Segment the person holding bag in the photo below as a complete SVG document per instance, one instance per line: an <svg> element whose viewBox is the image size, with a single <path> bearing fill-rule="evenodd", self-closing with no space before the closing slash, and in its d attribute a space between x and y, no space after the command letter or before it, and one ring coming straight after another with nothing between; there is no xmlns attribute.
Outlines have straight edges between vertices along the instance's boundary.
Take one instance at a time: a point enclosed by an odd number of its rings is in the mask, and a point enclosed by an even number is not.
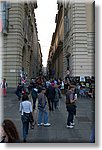
<svg viewBox="0 0 102 150"><path fill-rule="evenodd" d="M23 94L22 101L20 104L21 119L22 120L23 128L23 142L26 142L26 140L28 133L29 127L29 123L34 122L33 116L32 113L32 105L30 101L29 100L28 95L25 94L24 96Z"/></svg>
<svg viewBox="0 0 102 150"><path fill-rule="evenodd" d="M75 87L74 85L70 85L69 88L69 89L66 94L66 106L68 113L67 124L67 128L73 128L75 124L73 121L76 110L76 106L75 101L76 103L77 98L76 98L74 93Z"/></svg>

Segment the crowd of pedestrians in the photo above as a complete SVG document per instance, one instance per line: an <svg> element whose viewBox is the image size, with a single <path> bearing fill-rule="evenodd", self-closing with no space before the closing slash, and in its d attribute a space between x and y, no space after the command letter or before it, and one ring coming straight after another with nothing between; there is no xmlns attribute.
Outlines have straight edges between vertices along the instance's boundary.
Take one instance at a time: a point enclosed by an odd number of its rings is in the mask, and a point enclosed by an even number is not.
<svg viewBox="0 0 102 150"><path fill-rule="evenodd" d="M75 114L76 116L76 111L77 105L76 107L77 94L78 94L76 85L70 84L72 83L67 80L63 81L61 79L55 80L57 79L45 80L44 78L38 77L40 78L32 79L31 80L28 86L26 86L26 81L22 83L18 83L15 93L18 98L18 100L20 103L20 105L19 110L21 114L22 128L23 138L23 142L27 142L27 138L29 129L29 124L32 130L33 129L35 124L36 123L38 127L42 126L46 127L50 127L51 125L51 123L49 123L49 111L57 111L55 110L59 109L59 103L60 99L63 99L63 93L66 97L66 102L65 100L66 109L67 113L68 111L68 115L66 118L66 127L69 128L74 128L75 124L74 119ZM2 138L1 142L19 142L19 136L15 127L14 127L16 131L16 137L11 141L10 141L8 137L5 136L5 133L2 137ZM34 113L35 110L38 110L37 121L37 122L35 122L35 118ZM2 125L2 129L4 130L5 120ZM12 125L14 124L12 123L11 123ZM4 133L7 131L3 132Z"/></svg>
<svg viewBox="0 0 102 150"><path fill-rule="evenodd" d="M73 86L71 84L67 82L67 85L65 81L65 83L61 80L60 79L56 80L57 79L46 81L47 80L40 78L36 78L38 79L32 79L29 84L27 88L25 85L27 84L23 84L23 86L20 82L17 87L16 94L18 96L18 100L22 99L22 102L20 102L20 106L21 118L23 126L23 140L25 143L27 138L29 126L30 120L30 115L32 112L33 122L34 120L34 112L37 108L38 112L37 121L37 125L38 127L43 126L47 127L51 126L51 123L49 123L49 111L57 111L55 110L59 109L59 100L63 98L62 93L62 88L64 91L65 96L66 94L66 109L68 112L68 117L66 123L66 127L69 128L73 128L75 124L73 121L74 116L76 112L76 107L75 103L76 99L74 99L75 91L75 86L71 87ZM66 88L63 88L63 84L66 84ZM29 97L30 99L30 101L29 102ZM32 103L30 102L31 101L32 101ZM34 125L34 122L33 123Z"/></svg>

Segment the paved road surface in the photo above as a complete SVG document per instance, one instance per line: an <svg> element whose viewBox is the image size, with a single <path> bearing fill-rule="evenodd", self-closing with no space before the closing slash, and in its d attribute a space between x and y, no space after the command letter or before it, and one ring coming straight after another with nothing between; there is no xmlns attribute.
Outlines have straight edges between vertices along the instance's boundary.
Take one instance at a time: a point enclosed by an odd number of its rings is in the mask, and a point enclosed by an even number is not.
<svg viewBox="0 0 102 150"><path fill-rule="evenodd" d="M43 127L45 126L39 127L36 124L33 130L29 129L29 134L27 140L29 142L36 143L40 142L39 143L45 142L45 143L49 142L64 143L85 143L89 142L90 135L92 127L92 125L94 122L94 101L89 99L83 98L78 98L77 103L77 114L75 118L75 122L76 124L74 128L72 129L70 129L66 128L66 125L67 113L65 105L65 99L64 95L62 100L60 100L60 104L59 109L53 112L49 112L49 121L51 124L51 126L49 127ZM19 103L20 103L12 90L11 90L3 100L4 104L4 118L8 118L12 119L15 123L19 132L21 140L22 138L22 124L20 118L19 107ZM35 117L37 120L37 109L35 113Z"/></svg>

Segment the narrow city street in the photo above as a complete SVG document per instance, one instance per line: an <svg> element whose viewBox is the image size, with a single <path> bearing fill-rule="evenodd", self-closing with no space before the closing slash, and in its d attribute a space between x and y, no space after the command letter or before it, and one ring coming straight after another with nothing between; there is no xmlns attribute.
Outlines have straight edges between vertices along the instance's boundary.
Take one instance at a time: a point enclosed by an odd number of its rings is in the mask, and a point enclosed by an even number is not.
<svg viewBox="0 0 102 150"><path fill-rule="evenodd" d="M20 142L29 143L95 143L95 101L95 43L95 0L88 3L85 1L61 1L57 0L51 1L45 0L44 2L40 0L33 1L27 1L21 2L1 1L0 4L0 53L0 90L3 96L1 108L3 113L3 119L1 123L1 142L6 143L18 143L20 138ZM35 120L34 129L29 128L29 134L28 131L28 124L32 122ZM48 114L46 109L47 105L48 100L49 109ZM34 110L34 120L32 114L32 107ZM62 90L62 93L67 93L66 98L64 94L60 95ZM24 103L20 104L21 96ZM42 115L44 115L44 120L42 123ZM22 112L22 122L20 111ZM75 126L74 127L73 118L74 117ZM14 124L16 125L18 132L16 130ZM77 106L77 110L76 111L75 102ZM54 105L55 109L53 112L53 106ZM0 113L1 117L2 119L2 113ZM75 112L77 116L74 116ZM91 134L91 140L89 139Z"/></svg>
<svg viewBox="0 0 102 150"><path fill-rule="evenodd" d="M89 142L92 126L92 122L94 122L94 100L92 100L84 98L78 98L77 103L77 114L75 118L75 127L72 129L70 129L66 128L67 110L66 112L65 101L65 97L64 95L62 100L61 98L59 105L59 109L55 111L51 112L49 112L49 121L51 124L51 126L49 127L43 127L45 126L38 127L37 124L35 125L34 129L29 129L29 132L27 140L28 143L35 143L50 142L75 143L84 143ZM8 89L7 95L8 96L3 99L4 105L3 103L4 109L4 118L10 118L16 125L20 135L21 143L22 141L22 123L20 119L19 104L20 103L17 99L16 95L14 93L14 89ZM35 118L37 121L37 111L36 109Z"/></svg>

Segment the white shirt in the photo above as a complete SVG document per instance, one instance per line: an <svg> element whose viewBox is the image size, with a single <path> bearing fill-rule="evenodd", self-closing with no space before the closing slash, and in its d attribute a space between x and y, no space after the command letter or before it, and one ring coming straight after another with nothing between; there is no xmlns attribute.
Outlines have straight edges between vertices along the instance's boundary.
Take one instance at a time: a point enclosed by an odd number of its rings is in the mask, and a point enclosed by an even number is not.
<svg viewBox="0 0 102 150"><path fill-rule="evenodd" d="M32 105L30 101L27 100L22 102L21 101L19 110L21 113L22 116L23 114L23 112L28 113L32 112Z"/></svg>

